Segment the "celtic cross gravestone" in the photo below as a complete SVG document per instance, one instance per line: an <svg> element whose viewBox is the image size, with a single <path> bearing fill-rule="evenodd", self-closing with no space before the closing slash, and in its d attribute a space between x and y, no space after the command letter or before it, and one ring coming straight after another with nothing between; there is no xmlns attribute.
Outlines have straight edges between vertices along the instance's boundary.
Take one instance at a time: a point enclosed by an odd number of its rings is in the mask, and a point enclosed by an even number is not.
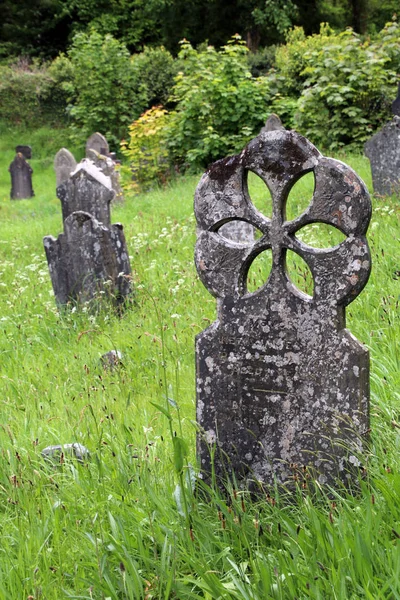
<svg viewBox="0 0 400 600"><path fill-rule="evenodd" d="M367 282L371 266L370 254L365 236L371 213L370 199L365 186L353 170L341 162L324 156L306 139L297 133L281 129L262 133L250 142L240 154L214 163L202 177L195 194L195 211L198 227L195 261L201 281L217 299L217 320L196 339L197 385L198 456L205 478L211 473L211 456L214 450L215 473L220 480L233 472L244 480L285 484L307 473L315 475L321 482L333 482L338 476L345 480L354 476L369 423L369 353L345 327L345 306L355 299ZM339 228L346 238L342 243L327 249L313 248L302 242L296 234L303 227L318 221ZM308 173L314 173L315 188L308 208L294 220L286 219L286 204L290 190L302 176ZM286 261L289 252L294 252L307 263L314 280L314 295L310 297L295 287L287 272ZM249 171L261 177L272 196L273 210L270 216L262 215L252 203L246 183ZM224 223L238 220L250 223L261 232L251 245L234 243L219 234ZM247 290L247 277L252 263L262 253L272 253L272 267L268 278L259 289L252 293Z"/></svg>

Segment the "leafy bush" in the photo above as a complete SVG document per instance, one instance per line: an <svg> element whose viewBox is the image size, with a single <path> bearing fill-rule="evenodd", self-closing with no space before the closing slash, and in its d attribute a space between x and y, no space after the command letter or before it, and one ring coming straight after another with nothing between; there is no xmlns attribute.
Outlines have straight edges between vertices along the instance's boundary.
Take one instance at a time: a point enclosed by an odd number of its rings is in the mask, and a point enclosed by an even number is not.
<svg viewBox="0 0 400 600"><path fill-rule="evenodd" d="M273 45L272 46L268 46L255 52L249 52L247 60L251 73L253 77L258 77L264 75L266 75L275 64L275 59L277 48L277 46Z"/></svg>
<svg viewBox="0 0 400 600"><path fill-rule="evenodd" d="M304 51L303 59L306 65L301 74L305 79L296 117L298 128L316 144L333 149L346 145L359 145L368 139L373 131L390 118L390 106L395 96L396 73L387 66L399 65L400 59L400 47L394 43L400 32L398 25L390 24L378 37L375 41L368 40L364 42L350 29L329 38L322 48Z"/></svg>
<svg viewBox="0 0 400 600"><path fill-rule="evenodd" d="M10 124L19 124L25 127L31 127L46 123L53 125L62 123L65 119L66 98L49 71L45 66L32 65L22 61L15 65L0 67L0 120Z"/></svg>
<svg viewBox="0 0 400 600"><path fill-rule="evenodd" d="M159 104L165 105L167 102L174 84L174 78L177 73L177 63L169 52L162 47L156 48L145 48L143 52L132 56L132 61L138 80L145 85L147 94L147 107L151 107Z"/></svg>
<svg viewBox="0 0 400 600"><path fill-rule="evenodd" d="M179 56L183 69L177 76L172 98L176 103L176 109L170 113L166 130L168 145L174 161L187 166L200 167L218 158L237 152L255 135L269 113L268 104L270 97L268 79L264 77L254 78L249 71L247 60L247 49L238 35L218 52L210 45L204 50L194 50L188 41L183 42Z"/></svg>
<svg viewBox="0 0 400 600"><path fill-rule="evenodd" d="M130 172L132 176L130 187L136 191L149 188L154 181L162 184L166 182L170 173L168 158L168 151L165 140L165 130L167 115L167 111L161 106L155 106L147 111L129 127L129 141L123 141L121 144L122 153L129 159Z"/></svg>
<svg viewBox="0 0 400 600"><path fill-rule="evenodd" d="M67 55L72 67L73 79L68 82L68 76L64 83L64 88L69 91L72 102L70 113L76 123L75 128L78 136L83 139L95 131L99 130L111 141L118 144L120 139L126 135L128 124L138 117L146 107L147 101L147 94L146 87L140 79L137 71L133 66L130 55L125 45L115 39L110 35L102 36L95 32L88 34L79 32L74 38L73 43ZM68 67L65 62L59 67L68 75Z"/></svg>

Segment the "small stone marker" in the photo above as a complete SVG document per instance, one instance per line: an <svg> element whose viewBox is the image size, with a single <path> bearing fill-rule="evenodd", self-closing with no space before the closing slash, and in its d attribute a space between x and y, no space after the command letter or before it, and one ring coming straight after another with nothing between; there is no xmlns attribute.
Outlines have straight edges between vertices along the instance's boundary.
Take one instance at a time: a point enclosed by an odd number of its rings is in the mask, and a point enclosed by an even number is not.
<svg viewBox="0 0 400 600"><path fill-rule="evenodd" d="M16 154L21 153L24 157L25 159L30 160L32 157L32 150L31 146L27 145L17 145L15 150Z"/></svg>
<svg viewBox="0 0 400 600"><path fill-rule="evenodd" d="M364 147L364 152L370 161L372 174L374 193L383 196L395 194L400 195L400 116L395 115L392 121L388 123L367 142Z"/></svg>
<svg viewBox="0 0 400 600"><path fill-rule="evenodd" d="M284 484L315 475L320 482L333 483L338 476L346 482L353 477L369 424L369 353L345 328L345 306L355 299L367 282L371 266L370 254L365 236L371 213L370 199L365 185L355 172L340 161L325 157L306 139L295 132L280 129L259 134L239 155L215 162L203 176L195 193L195 211L198 227L195 261L201 281L217 299L217 320L196 338L197 380L197 421L201 429L197 447L203 473L208 479L211 472L210 447L215 446L215 473L220 482L233 472L242 480ZM331 224L347 235L345 241L329 249L315 249L296 239L298 229L316 222ZM285 206L289 192L298 179L309 172L315 175L315 190L308 209L292 221L286 221ZM263 236L249 245L238 245L227 242L219 233L221 225L232 219L244 219L259 229ZM312 298L295 287L286 271L286 254L291 251L302 257L310 269L314 280L314 293ZM273 200L273 215L268 219L253 206L247 192L246 180L249 170L261 177L270 190ZM247 275L254 259L263 252L272 252L272 269L264 285L252 294L247 289Z"/></svg>
<svg viewBox="0 0 400 600"><path fill-rule="evenodd" d="M10 196L11 200L22 199L28 199L34 196L34 193L32 185L32 175L33 171L31 167L24 157L22 153L18 153L9 167L9 171L11 175L11 189Z"/></svg>
<svg viewBox="0 0 400 600"><path fill-rule="evenodd" d="M122 365L122 353L117 350L112 350L100 356L100 361L105 371L113 371Z"/></svg>
<svg viewBox="0 0 400 600"><path fill-rule="evenodd" d="M72 172L76 169L77 163L72 153L66 148L62 148L56 153L54 161L54 167L56 174L56 185L57 187L67 180L68 180Z"/></svg>
<svg viewBox="0 0 400 600"><path fill-rule="evenodd" d="M88 213L106 226L110 225L110 203L114 196L110 178L105 175L88 159L83 159L76 167L68 179L57 188L57 195L61 202L63 221L69 216L76 211L83 211Z"/></svg>
<svg viewBox="0 0 400 600"><path fill-rule="evenodd" d="M272 113L267 120L264 126L260 131L260 133L267 133L271 131L281 130L285 129L279 117L279 116L274 113Z"/></svg>
<svg viewBox="0 0 400 600"><path fill-rule="evenodd" d="M114 195L109 177L105 176L90 160L84 159L66 181L57 188L57 194L61 201L64 227L64 233L60 234L57 239L51 236L46 236L43 241L57 305L63 305L71 301L85 302L104 296L118 306L122 305L131 291L131 268L122 224L110 225L110 203Z"/></svg>
<svg viewBox="0 0 400 600"><path fill-rule="evenodd" d="M392 111L393 115L398 116L400 117L400 85L399 83L398 88L397 96L396 98L392 104Z"/></svg>
<svg viewBox="0 0 400 600"><path fill-rule="evenodd" d="M94 150L98 153L102 155L108 156L109 152L109 145L105 137L101 133L96 132L89 137L86 144L86 157L89 157L89 151Z"/></svg>

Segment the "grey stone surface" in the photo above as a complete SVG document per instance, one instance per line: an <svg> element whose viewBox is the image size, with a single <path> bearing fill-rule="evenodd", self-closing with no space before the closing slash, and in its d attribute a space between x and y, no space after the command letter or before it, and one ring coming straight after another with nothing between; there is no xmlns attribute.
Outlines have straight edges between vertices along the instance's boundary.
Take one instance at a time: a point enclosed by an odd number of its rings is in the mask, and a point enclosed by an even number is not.
<svg viewBox="0 0 400 600"><path fill-rule="evenodd" d="M110 203L114 196L110 178L105 175L89 159L85 159L78 164L68 180L57 187L57 195L61 202L63 221L76 211L83 211L89 213L96 219L107 226L110 225Z"/></svg>
<svg viewBox="0 0 400 600"><path fill-rule="evenodd" d="M393 115L398 116L400 117L400 85L399 83L398 88L397 96L396 98L392 104L392 111Z"/></svg>
<svg viewBox="0 0 400 600"><path fill-rule="evenodd" d="M57 239L48 235L44 239L44 245L55 296L58 305L65 305L71 300L83 303L102 296L113 301L117 305L122 304L131 292L130 264L122 225L117 224L107 227L94 218L91 214L81 211L75 211L64 220L64 233L60 234Z"/></svg>
<svg viewBox="0 0 400 600"><path fill-rule="evenodd" d="M10 196L11 200L22 199L28 199L34 196L34 193L32 185L32 175L33 171L31 167L24 157L22 153L18 153L9 167L9 171L11 176L11 189Z"/></svg>
<svg viewBox="0 0 400 600"><path fill-rule="evenodd" d="M400 195L400 116L394 116L392 121L388 123L367 142L364 147L364 152L370 161L372 174L374 193L383 196L395 194Z"/></svg>
<svg viewBox="0 0 400 600"><path fill-rule="evenodd" d="M54 167L56 174L56 186L58 187L67 180L68 180L72 172L76 169L77 163L72 153L66 148L62 148L56 153L54 161Z"/></svg>
<svg viewBox="0 0 400 600"><path fill-rule="evenodd" d="M21 153L24 157L24 158L29 160L30 159L32 158L32 150L31 146L27 145L17 145L15 150L16 154Z"/></svg>
<svg viewBox="0 0 400 600"><path fill-rule="evenodd" d="M100 356L100 361L102 365L105 370L113 371L122 365L122 353L117 350L112 350Z"/></svg>
<svg viewBox="0 0 400 600"><path fill-rule="evenodd" d="M111 156L106 156L99 153L92 149L88 151L87 156L95 165L98 168L108 177L110 177L112 188L115 194L113 201L119 203L124 203L124 198L120 181L120 174L118 169L116 169L116 163Z"/></svg>
<svg viewBox="0 0 400 600"><path fill-rule="evenodd" d="M96 132L89 137L86 144L86 154L87 158L90 150L94 150L100 154L108 156L109 152L109 145L105 137L101 133Z"/></svg>
<svg viewBox="0 0 400 600"><path fill-rule="evenodd" d="M264 126L260 131L260 134L278 130L283 130L285 129L279 117L279 116L274 113L272 113L267 120Z"/></svg>
<svg viewBox="0 0 400 600"><path fill-rule="evenodd" d="M365 185L353 170L340 161L324 157L307 139L292 131L276 130L261 134L250 142L240 154L214 163L202 177L195 194L195 211L198 227L195 263L202 282L217 299L217 320L196 337L197 418L200 428L197 449L203 475L208 478L211 468L209 449L215 444L215 469L217 478L223 479L233 471L242 480L292 485L294 480L309 472L321 482L334 482L337 476L348 482L354 475L369 425L369 357L367 349L345 328L345 308L361 291L369 278L371 259L365 236L371 213L370 199ZM304 225L322 222L339 228L346 236L345 242L328 249L314 249L301 242L295 235ZM290 189L301 176L311 171L315 177L315 190L308 209L292 221L285 221L285 205ZM289 249L300 255L310 268L314 281L314 297L307 296L295 287L286 273L286 254ZM272 219L267 218L252 205L247 188L247 175L250 170L265 180L273 199ZM219 232L221 225L236 218L252 224L263 234L252 245L229 242ZM247 292L247 274L254 259L263 251L272 251L272 268L266 283L254 293Z"/></svg>
<svg viewBox="0 0 400 600"><path fill-rule="evenodd" d="M72 444L55 445L49 446L45 448L41 451L41 454L44 459L49 461L53 463L62 463L64 457L67 456L75 458L82 463L86 460L90 460L90 453L88 449L83 445L78 443L70 443Z"/></svg>

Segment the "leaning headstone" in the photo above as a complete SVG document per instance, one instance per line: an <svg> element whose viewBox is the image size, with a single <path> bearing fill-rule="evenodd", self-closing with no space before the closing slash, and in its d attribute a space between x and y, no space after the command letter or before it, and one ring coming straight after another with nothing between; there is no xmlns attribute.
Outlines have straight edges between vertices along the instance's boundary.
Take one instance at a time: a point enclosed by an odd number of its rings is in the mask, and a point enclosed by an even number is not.
<svg viewBox="0 0 400 600"><path fill-rule="evenodd" d="M90 150L94 150L100 154L108 156L109 152L109 145L105 137L101 133L96 132L89 137L86 144L86 158Z"/></svg>
<svg viewBox="0 0 400 600"><path fill-rule="evenodd" d="M113 200L114 202L123 203L124 199L122 190L120 182L120 175L119 170L116 169L116 162L111 156L107 156L100 154L92 149L87 152L87 158L91 160L95 165L98 168L107 176L110 177L112 188L114 191L115 195ZM112 153L114 156L116 155Z"/></svg>
<svg viewBox="0 0 400 600"><path fill-rule="evenodd" d="M32 157L32 151L31 146L27 145L17 145L15 150L16 154L21 153L24 157L25 159L30 160Z"/></svg>
<svg viewBox="0 0 400 600"><path fill-rule="evenodd" d="M114 196L110 179L88 159L83 159L76 167L67 180L57 187L57 195L61 202L62 208L62 217L64 222L72 213L78 211L83 211L88 213L103 224L107 226L110 225L110 203Z"/></svg>
<svg viewBox="0 0 400 600"><path fill-rule="evenodd" d="M260 131L260 135L262 133L267 133L271 131L281 130L285 129L279 117L279 116L274 113L272 113L267 120L264 126Z"/></svg>
<svg viewBox="0 0 400 600"><path fill-rule="evenodd" d="M117 224L106 227L87 212L75 211L64 220L64 233L60 234L57 239L48 235L44 239L44 245L55 297L58 305L66 305L70 300L85 304L95 298L103 297L118 306L124 303L131 290L130 264L122 225Z"/></svg>
<svg viewBox="0 0 400 600"><path fill-rule="evenodd" d="M367 142L364 147L364 152L370 161L372 174L374 193L383 196L395 194L400 195L400 116L394 115L393 120L388 123Z"/></svg>
<svg viewBox="0 0 400 600"><path fill-rule="evenodd" d="M54 167L56 174L56 185L57 187L67 180L68 180L72 172L76 169L77 163L72 153L66 148L62 148L56 153L54 161Z"/></svg>
<svg viewBox="0 0 400 600"><path fill-rule="evenodd" d="M217 299L217 320L196 337L197 374L197 421L200 427L197 450L204 477L209 478L212 470L211 456L214 451L214 468L218 480L223 481L233 472L243 481L293 485L293 480L314 476L321 482L333 483L338 476L347 482L358 475L358 466L369 424L369 353L345 327L345 306L355 299L367 282L372 264L365 235L371 214L370 199L365 185L355 172L340 161L325 157L306 139L293 131L276 130L260 134L238 155L212 165L202 178L196 190L195 207L198 229L195 262L201 281ZM297 230L316 222L331 224L347 235L344 242L327 250L308 247L296 237ZM309 207L293 221L286 221L285 204L291 188L298 179L309 172L315 175L315 189ZM274 198L272 219L263 216L252 204L245 186L246 171L252 171L264 180ZM263 235L251 245L241 247L228 242L219 233L221 223L238 218L253 224ZM310 269L314 280L313 297L306 295L291 282L286 270L286 254L291 251L302 257ZM254 259L263 252L272 253L272 269L263 286L251 294L247 288L247 275Z"/></svg>
<svg viewBox="0 0 400 600"><path fill-rule="evenodd" d="M24 157L22 153L18 153L9 167L9 171L11 175L11 188L10 197L12 200L21 199L28 199L34 196L34 193L32 185L32 175L33 171L31 167Z"/></svg>

